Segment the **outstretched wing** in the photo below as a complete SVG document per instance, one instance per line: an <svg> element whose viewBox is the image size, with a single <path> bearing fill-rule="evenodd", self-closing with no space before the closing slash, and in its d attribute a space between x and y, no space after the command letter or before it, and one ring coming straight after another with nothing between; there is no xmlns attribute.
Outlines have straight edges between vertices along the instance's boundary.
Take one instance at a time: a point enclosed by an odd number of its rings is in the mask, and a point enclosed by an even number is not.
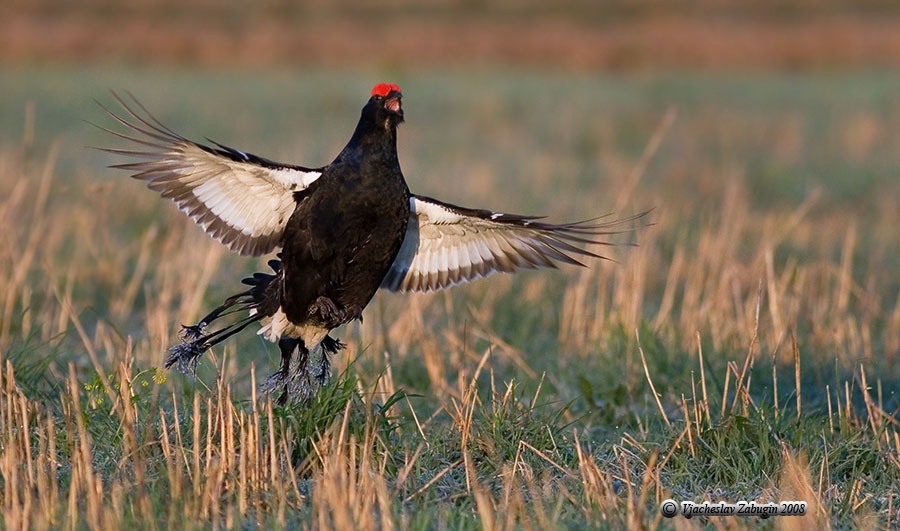
<svg viewBox="0 0 900 531"><path fill-rule="evenodd" d="M645 214L602 222L594 220L556 225L542 222L538 218L463 208L422 196L410 196L411 210L404 242L381 287L392 291L411 292L425 292L443 289L490 275L497 272L513 272L521 268L556 267L557 262L584 266L572 256L579 255L602 259L609 259L580 247L585 244L609 245L609 242L597 241L597 237L631 231L627 225Z"/></svg>
<svg viewBox="0 0 900 531"><path fill-rule="evenodd" d="M133 171L132 177L146 182L149 188L174 201L178 207L209 234L232 250L244 255L260 255L270 252L280 245L284 229L295 208L294 193L305 189L321 175L321 170L281 164L213 142L213 147L188 140L157 121L132 97L133 105L129 105L114 93L115 98L127 114L121 116L101 105L112 117L129 130L126 134L98 126L105 131L136 144L135 149L102 149L110 153L144 159L138 162L119 164L112 167Z"/></svg>

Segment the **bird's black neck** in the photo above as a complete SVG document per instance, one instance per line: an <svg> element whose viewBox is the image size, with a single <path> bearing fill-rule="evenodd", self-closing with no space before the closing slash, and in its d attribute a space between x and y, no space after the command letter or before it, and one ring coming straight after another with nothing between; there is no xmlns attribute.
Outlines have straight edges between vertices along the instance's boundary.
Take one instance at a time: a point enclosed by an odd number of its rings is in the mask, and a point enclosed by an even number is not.
<svg viewBox="0 0 900 531"><path fill-rule="evenodd" d="M335 162L342 161L346 162L355 161L360 161L364 158L379 159L391 162L397 162L396 142L397 138L397 121L391 117L379 119L364 109L363 114L351 138L345 147L336 158Z"/></svg>

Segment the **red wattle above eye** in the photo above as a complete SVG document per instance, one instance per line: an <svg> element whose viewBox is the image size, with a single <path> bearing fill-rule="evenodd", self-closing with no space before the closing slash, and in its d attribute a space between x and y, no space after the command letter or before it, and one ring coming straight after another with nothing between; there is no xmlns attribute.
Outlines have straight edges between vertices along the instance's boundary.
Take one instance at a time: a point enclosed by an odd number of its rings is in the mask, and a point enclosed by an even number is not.
<svg viewBox="0 0 900 531"><path fill-rule="evenodd" d="M399 85L393 84L379 83L373 87L372 92L372 96L376 96L376 95L384 97L388 95L392 91L401 92Z"/></svg>

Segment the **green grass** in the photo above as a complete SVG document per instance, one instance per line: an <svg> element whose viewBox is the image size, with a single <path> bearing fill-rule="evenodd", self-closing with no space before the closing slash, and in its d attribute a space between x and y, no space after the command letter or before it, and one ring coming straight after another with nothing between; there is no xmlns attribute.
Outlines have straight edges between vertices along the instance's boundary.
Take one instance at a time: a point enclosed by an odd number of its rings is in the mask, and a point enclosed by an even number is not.
<svg viewBox="0 0 900 531"><path fill-rule="evenodd" d="M834 525L897 525L900 467L896 419L900 403L897 200L900 195L897 75L874 72L718 75L686 72L627 77L539 71L376 71L244 72L46 68L4 68L0 82L0 218L6 229L0 258L0 286L10 309L0 353L15 371L15 386L3 379L3 433L0 448L9 459L25 450L20 400L24 399L32 455L48 455L49 423L54 426L59 497L48 511L29 513L38 527L80 524L217 527L353 525L465 529L514 522L519 526L575 528L672 525L658 518L658 500L780 500L809 486L822 508L814 517ZM640 247L610 249L618 264L494 278L432 296L378 295L362 322L340 331L350 347L334 361L341 374L310 404L269 410L252 391L278 364L277 349L248 332L202 363L196 380L157 369L179 323L191 321L236 289L238 279L264 262L227 255L155 195L109 169L110 157L81 147L116 143L81 120L110 124L92 98L109 103L106 87L131 89L162 121L191 138L208 137L270 158L310 165L327 163L345 141L372 82L394 80L404 88L407 123L401 128L401 162L413 190L462 204L580 219L612 210L654 133L661 136L621 214L657 207L648 226L632 236ZM44 465L8 462L1 471L0 490L29 492L27 471ZM103 487L99 501L86 493L80 418L90 442L89 460ZM3 502L6 527L21 521L22 497ZM33 141L22 141L28 101L34 103ZM735 401L735 389L749 350L754 354L741 383L749 392ZM40 207L41 176L52 159L46 207ZM91 349L113 387L107 390L87 352ZM659 127L670 107L677 113L668 131ZM663 410L651 394L640 351ZM703 347L703 399L697 336ZM66 387L71 362L77 387ZM77 476L73 506L67 493Z"/></svg>

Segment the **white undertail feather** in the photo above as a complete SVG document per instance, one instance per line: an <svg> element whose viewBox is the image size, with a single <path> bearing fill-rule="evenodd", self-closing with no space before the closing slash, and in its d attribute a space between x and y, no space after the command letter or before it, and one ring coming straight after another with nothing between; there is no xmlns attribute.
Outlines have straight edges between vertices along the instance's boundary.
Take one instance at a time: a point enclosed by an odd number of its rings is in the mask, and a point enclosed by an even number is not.
<svg viewBox="0 0 900 531"><path fill-rule="evenodd" d="M280 307L273 316L264 318L260 321L263 325L257 333L266 339L271 342L277 342L283 337L300 338L303 342L305 347L311 350L318 346L328 333L330 329L315 325L309 324L299 325L291 323Z"/></svg>

